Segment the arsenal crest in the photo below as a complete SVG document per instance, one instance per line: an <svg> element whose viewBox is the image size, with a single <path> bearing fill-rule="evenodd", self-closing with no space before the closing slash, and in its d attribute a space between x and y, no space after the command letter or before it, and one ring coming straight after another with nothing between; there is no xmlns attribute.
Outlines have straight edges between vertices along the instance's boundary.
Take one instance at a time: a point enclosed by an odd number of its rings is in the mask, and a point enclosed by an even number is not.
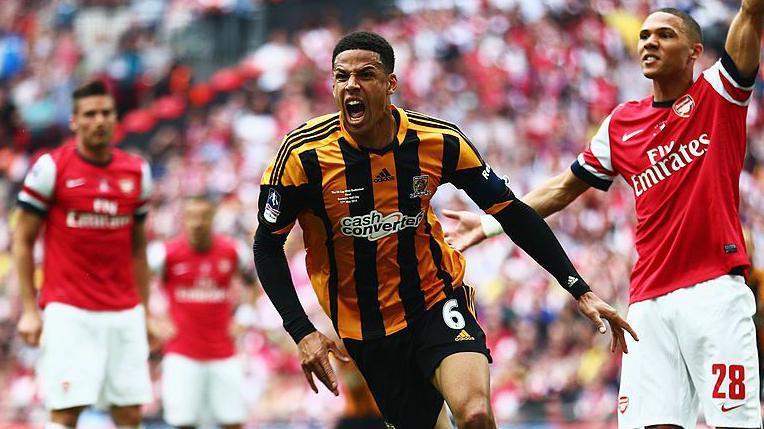
<svg viewBox="0 0 764 429"><path fill-rule="evenodd" d="M679 116L685 118L689 117L695 105L694 99L688 93L675 102L673 106L673 111Z"/></svg>
<svg viewBox="0 0 764 429"><path fill-rule="evenodd" d="M409 198L417 198L426 196L432 193L429 189L429 175L422 175L413 177L412 183L412 187L413 191Z"/></svg>
<svg viewBox="0 0 764 429"><path fill-rule="evenodd" d="M133 192L135 188L135 183L133 179L129 178L124 178L126 179L120 179L118 183L120 190L125 194L129 194Z"/></svg>
<svg viewBox="0 0 764 429"><path fill-rule="evenodd" d="M218 262L218 268L219 272L224 273L228 273L232 268L232 263L228 260L223 259Z"/></svg>

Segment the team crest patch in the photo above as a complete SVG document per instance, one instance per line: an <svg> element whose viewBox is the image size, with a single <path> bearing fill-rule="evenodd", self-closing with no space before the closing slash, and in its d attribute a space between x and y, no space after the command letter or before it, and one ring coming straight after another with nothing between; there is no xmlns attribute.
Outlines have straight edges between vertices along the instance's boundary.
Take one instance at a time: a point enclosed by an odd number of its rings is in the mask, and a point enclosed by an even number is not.
<svg viewBox="0 0 764 429"><path fill-rule="evenodd" d="M126 179L120 179L118 183L120 190L125 194L129 194L133 192L135 188L135 183L133 179L129 178L124 178Z"/></svg>
<svg viewBox="0 0 764 429"><path fill-rule="evenodd" d="M695 102L693 98L688 94L676 101L673 105L673 111L679 116L684 118L688 118L692 111L695 106Z"/></svg>
<svg viewBox="0 0 764 429"><path fill-rule="evenodd" d="M228 260L220 260L218 264L218 270L222 273L227 273L231 271L232 267L232 263Z"/></svg>
<svg viewBox="0 0 764 429"><path fill-rule="evenodd" d="M422 175L413 177L412 184L413 193L409 197L414 198L423 197L431 194L431 191L429 189L429 175Z"/></svg>
<svg viewBox="0 0 764 429"><path fill-rule="evenodd" d="M271 223L276 223L279 215L280 211L281 196L274 188L269 189L269 193L263 214L265 220Z"/></svg>
<svg viewBox="0 0 764 429"><path fill-rule="evenodd" d="M620 396L618 402L618 409L621 414L624 414L629 404L629 398L626 396Z"/></svg>

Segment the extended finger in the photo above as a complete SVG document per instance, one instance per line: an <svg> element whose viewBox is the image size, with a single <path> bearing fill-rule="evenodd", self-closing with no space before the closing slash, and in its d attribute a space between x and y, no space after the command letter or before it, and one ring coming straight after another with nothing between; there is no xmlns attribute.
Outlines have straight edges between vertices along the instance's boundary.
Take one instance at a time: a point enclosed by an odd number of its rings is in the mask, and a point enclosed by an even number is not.
<svg viewBox="0 0 764 429"><path fill-rule="evenodd" d="M335 373L328 360L322 362L323 369L327 379L328 383L329 384L325 383L335 396L339 396L337 378Z"/></svg>
<svg viewBox="0 0 764 429"><path fill-rule="evenodd" d="M313 364L312 369L314 373L319 380L323 384L333 393L337 396L338 395L336 382L336 378L333 377L333 372L329 373L330 369L328 372L323 359L321 361ZM326 365L329 366L327 360Z"/></svg>
<svg viewBox="0 0 764 429"><path fill-rule="evenodd" d="M316 393L318 393L318 390L315 384L315 382L312 375L312 371L307 367L303 365L303 371L308 382L312 390Z"/></svg>
<svg viewBox="0 0 764 429"><path fill-rule="evenodd" d="M624 354L628 354L628 348L623 329L617 329L619 330L614 330L617 336L618 342L620 343L620 347Z"/></svg>
<svg viewBox="0 0 764 429"><path fill-rule="evenodd" d="M625 330L629 332L629 333L635 341L640 341L636 332L631 326L629 326L631 325L619 316L619 323Z"/></svg>

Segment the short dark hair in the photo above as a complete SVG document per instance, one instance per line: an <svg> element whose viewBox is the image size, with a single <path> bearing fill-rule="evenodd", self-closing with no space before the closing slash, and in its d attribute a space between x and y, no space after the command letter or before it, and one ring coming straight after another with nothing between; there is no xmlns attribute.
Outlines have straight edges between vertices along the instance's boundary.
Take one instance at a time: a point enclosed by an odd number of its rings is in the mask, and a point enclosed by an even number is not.
<svg viewBox="0 0 764 429"><path fill-rule="evenodd" d="M107 86L102 80L92 80L81 85L74 90L72 94L73 109L76 113L77 107L77 102L78 100L86 97L106 95L111 96Z"/></svg>
<svg viewBox="0 0 764 429"><path fill-rule="evenodd" d="M651 13L661 12L670 14L679 17L682 21L688 33L690 40L694 43L703 43L703 35L701 27L695 19L687 13L677 8L666 7L655 10Z"/></svg>
<svg viewBox="0 0 764 429"><path fill-rule="evenodd" d="M392 73L394 69L394 65L395 59L392 47L387 40L375 32L358 31L346 35L335 45L332 58L332 65L339 54L344 51L357 49L375 52L379 54L384 68L387 73Z"/></svg>

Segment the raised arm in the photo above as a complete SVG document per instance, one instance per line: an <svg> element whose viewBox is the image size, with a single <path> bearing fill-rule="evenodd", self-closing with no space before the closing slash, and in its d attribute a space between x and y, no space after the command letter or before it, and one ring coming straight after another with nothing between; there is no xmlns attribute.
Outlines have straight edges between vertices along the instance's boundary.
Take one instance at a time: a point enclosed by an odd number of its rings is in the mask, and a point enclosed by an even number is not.
<svg viewBox="0 0 764 429"><path fill-rule="evenodd" d="M752 76L759 66L760 56L760 45L762 34L764 15L764 0L743 0L740 9L731 24L725 45L725 49L730 56L742 77L747 77Z"/></svg>

